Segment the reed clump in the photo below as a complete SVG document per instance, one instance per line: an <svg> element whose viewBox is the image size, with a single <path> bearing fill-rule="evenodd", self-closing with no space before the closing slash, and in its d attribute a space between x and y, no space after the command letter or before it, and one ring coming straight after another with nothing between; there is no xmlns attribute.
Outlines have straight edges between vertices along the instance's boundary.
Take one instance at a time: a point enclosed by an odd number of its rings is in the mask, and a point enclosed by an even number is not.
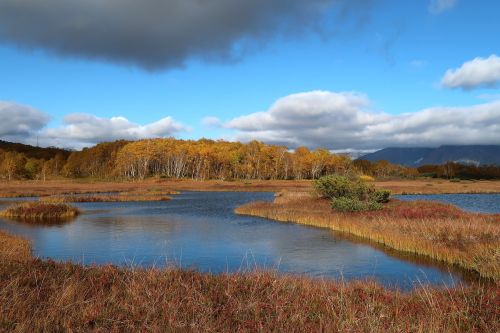
<svg viewBox="0 0 500 333"><path fill-rule="evenodd" d="M417 201L411 202L392 200L381 210L360 212L339 212L331 209L329 200L315 197L308 192L284 193L277 196L274 202L256 202L247 204L237 208L235 213L262 217L284 222L291 222L326 228L364 238L397 250L420 255L478 272L482 276L500 282L500 215L466 213L454 206L435 202Z"/></svg>
<svg viewBox="0 0 500 333"><path fill-rule="evenodd" d="M151 195L159 196L157 195L164 196L173 195L177 195L181 193L180 191L172 190L168 190L160 188L149 188L145 189L139 189L130 191L122 192L118 194L127 196L134 195L142 195L140 196L147 195Z"/></svg>
<svg viewBox="0 0 500 333"><path fill-rule="evenodd" d="M95 202L131 202L154 201L168 201L172 199L168 196L160 195L124 195L120 194L114 195L97 195L70 195L58 196L44 197L40 199L42 202L51 203L72 203Z"/></svg>
<svg viewBox="0 0 500 333"><path fill-rule="evenodd" d="M52 220L73 218L80 214L80 210L72 206L62 203L55 203L39 201L34 202L26 202L14 205L9 207L0 213L0 216L10 218L29 220Z"/></svg>
<svg viewBox="0 0 500 333"><path fill-rule="evenodd" d="M261 271L215 275L177 269L128 269L111 266L84 266L68 263L59 263L31 258L27 263L7 258L0 261L0 331L39 332L79 331L84 332L158 332L163 331L228 332L467 332L496 332L500 331L499 290L494 286L474 285L443 289L421 286L410 292L387 289L372 281L357 281L347 282L278 275L274 272ZM4 244L1 240L6 235L0 232L0 247Z"/></svg>

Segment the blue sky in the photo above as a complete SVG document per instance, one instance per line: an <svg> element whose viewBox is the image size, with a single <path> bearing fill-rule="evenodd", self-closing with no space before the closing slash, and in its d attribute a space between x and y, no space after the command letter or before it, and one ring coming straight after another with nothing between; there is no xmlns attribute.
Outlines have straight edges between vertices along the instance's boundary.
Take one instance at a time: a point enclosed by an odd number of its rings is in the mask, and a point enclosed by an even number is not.
<svg viewBox="0 0 500 333"><path fill-rule="evenodd" d="M141 64L124 62L120 57L93 55L72 51L68 54L31 36L29 40L2 31L18 29L0 15L0 100L5 104L0 113L3 119L10 118L12 112L25 112L23 108L29 108L50 116L49 121L19 133L0 129L4 139L33 143L36 132L45 145L54 144L78 148L103 140L120 138L119 134L112 136L73 135L64 117L73 114L87 114L102 119L120 116L135 124L144 126L169 116L179 127L143 135L149 137L172 135L181 138L198 138L203 137L245 140L257 139L293 147L302 144L313 147L324 146L330 149L375 149L392 144L406 146L470 143L500 144L500 134L492 133L500 128L493 123L500 120L498 101L500 94L496 77L483 84L468 86L446 87L442 80L448 70L458 69L465 63L479 57L485 59L493 55L499 55L500 1L474 0L411 1L380 0L376 1L358 1L360 7L350 8L352 12L345 17L339 15L335 5L321 11L309 28L289 33L277 32L270 27L270 37L253 37L233 38L230 48L249 47L250 51L228 60L223 57L207 57L189 53L182 59L183 65L163 65L158 68L146 68ZM487 104L486 110L479 111L489 124L483 128L473 128L463 141L437 135L431 139L418 138L416 133L403 140L404 131L374 144L365 130L374 123L352 127L350 134L358 132L362 139L343 138L342 130L333 125L317 133L318 123L306 124L307 120L318 115L307 115L307 109L335 108L338 98L347 103L347 113L365 112L370 116L383 115L381 123L392 122L396 128L399 122L411 121L396 116L403 114L415 114L431 107L438 120L441 108L471 108ZM273 103L296 94L307 99L307 107L302 119L307 133L302 136L293 133L301 131L300 127L281 127L281 119L266 123L266 119L252 116L255 112L271 112ZM316 91L333 94L324 107L304 94ZM321 121L340 122L337 110L327 111L327 115L321 114ZM363 96L365 103L351 105L350 93ZM293 107L276 113L285 118L295 112ZM204 117L216 117L215 126L204 124ZM420 131L429 137L440 128ZM474 134L487 131L489 135L477 139ZM297 103L304 103L304 98L292 99ZM0 7L9 0L0 0ZM461 115L470 111L459 109ZM273 13L277 20L281 14Z"/></svg>

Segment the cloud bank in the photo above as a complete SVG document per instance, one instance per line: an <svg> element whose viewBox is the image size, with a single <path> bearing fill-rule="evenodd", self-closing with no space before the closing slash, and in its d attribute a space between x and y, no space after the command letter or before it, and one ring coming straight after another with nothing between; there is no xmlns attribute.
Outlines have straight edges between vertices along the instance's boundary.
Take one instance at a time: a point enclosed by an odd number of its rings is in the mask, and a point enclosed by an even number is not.
<svg viewBox="0 0 500 333"><path fill-rule="evenodd" d="M448 10L453 9L451 8L455 7L458 2L458 0L431 0L428 9L430 13L436 15Z"/></svg>
<svg viewBox="0 0 500 333"><path fill-rule="evenodd" d="M134 140L162 137L170 137L189 129L169 116L149 124L141 125L134 123L123 117L100 118L90 114L70 114L64 117L62 126L53 128L47 128L50 117L45 113L29 107L13 103L0 101L0 137L3 140L28 143L33 145L38 141L41 146L54 146L77 149L94 145L104 141L114 141L119 139Z"/></svg>
<svg viewBox="0 0 500 333"><path fill-rule="evenodd" d="M266 112L259 112L229 120L224 126L236 131L236 139L246 141L255 139L270 143L286 145L293 148L298 146L323 147L334 150L361 150L378 149L391 146L438 146L444 144L500 144L500 101L465 107L434 107L411 113L396 115L373 111L370 100L364 95L347 92L312 91L287 96L278 100Z"/></svg>
<svg viewBox="0 0 500 333"><path fill-rule="evenodd" d="M317 27L323 15L331 5L337 5L342 15L348 13L364 13L364 7L373 0L257 0L213 0L207 1L191 0L34 0L0 0L0 41L17 45L21 47L43 49L61 55L82 57L136 65L149 69L180 67L190 58L223 61L232 61L243 55L247 50L278 35L296 35Z"/></svg>
<svg viewBox="0 0 500 333"><path fill-rule="evenodd" d="M42 132L42 138L44 142L53 142L60 146L78 147L89 146L105 141L113 141L118 139L133 140L160 137L168 137L188 129L170 117L166 117L158 121L142 126L138 124L134 123L123 117L101 118L88 114L71 114L64 117L64 126L56 128L49 128Z"/></svg>
<svg viewBox="0 0 500 333"><path fill-rule="evenodd" d="M397 146L407 147L424 146L434 147L445 144L500 144L500 100L470 106L454 107L433 107L410 113L394 115L376 111L371 101L366 95L350 92L313 91L290 95L277 100L268 110L238 117L224 123L213 117L204 118L204 124L211 126L221 126L234 132L232 139L242 141L259 140L268 143L285 145L291 148L302 146L313 148L322 147L337 151L366 151ZM169 117L144 125L137 124L123 117L102 118L88 114L71 114L64 117L62 126L48 127L50 118L47 114L32 108L13 103L0 101L0 139L31 144L36 144L37 135L41 146L56 146L77 149L90 146L103 141L112 141L120 139L136 140L140 139L175 136L191 129Z"/></svg>
<svg viewBox="0 0 500 333"><path fill-rule="evenodd" d="M459 88L467 90L480 87L495 87L500 81L500 57L496 55L492 55L487 58L478 57L470 61L465 62L462 66L456 69L449 69L442 78L441 85L447 88Z"/></svg>
<svg viewBox="0 0 500 333"><path fill-rule="evenodd" d="M48 124L50 120L50 116L42 112L27 106L20 105L12 102L0 101L0 139L10 141L18 141L34 135Z"/></svg>

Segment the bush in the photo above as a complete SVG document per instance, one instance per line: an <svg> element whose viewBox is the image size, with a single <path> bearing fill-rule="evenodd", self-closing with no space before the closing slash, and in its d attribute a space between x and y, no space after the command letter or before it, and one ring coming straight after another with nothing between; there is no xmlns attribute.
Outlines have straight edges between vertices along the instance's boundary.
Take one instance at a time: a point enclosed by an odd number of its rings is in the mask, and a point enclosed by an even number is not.
<svg viewBox="0 0 500 333"><path fill-rule="evenodd" d="M364 196L368 193L369 186L359 181L360 180L355 181L343 176L330 175L322 177L314 181L314 186L317 193L322 197L331 199L336 198L344 197L357 198Z"/></svg>
<svg viewBox="0 0 500 333"><path fill-rule="evenodd" d="M380 189L379 190L375 190L375 191L371 193L371 198L374 202L381 203L386 203L389 201L391 193L390 190Z"/></svg>
<svg viewBox="0 0 500 333"><path fill-rule="evenodd" d="M382 203L388 202L390 197L390 190L376 189L372 184L368 184L358 178L352 179L342 176L331 175L320 178L314 181L314 186L317 193L322 197L332 199L331 205L333 209L340 211L349 212L373 210L379 210L383 208Z"/></svg>
<svg viewBox="0 0 500 333"><path fill-rule="evenodd" d="M382 204L372 201L362 201L356 198L340 197L341 198L336 198L332 200L331 205L332 208L338 211L345 212L353 212L368 211L379 210L383 208Z"/></svg>

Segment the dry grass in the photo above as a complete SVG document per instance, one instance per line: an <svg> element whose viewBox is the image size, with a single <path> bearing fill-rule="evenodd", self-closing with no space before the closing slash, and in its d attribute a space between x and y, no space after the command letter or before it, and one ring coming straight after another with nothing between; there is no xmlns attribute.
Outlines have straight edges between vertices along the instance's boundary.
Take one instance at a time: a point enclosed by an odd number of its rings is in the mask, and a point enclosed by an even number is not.
<svg viewBox="0 0 500 333"><path fill-rule="evenodd" d="M452 182L448 180L440 179L418 179L414 180L398 180L378 181L374 183L378 187L388 189L394 194L442 194L465 193L500 193L500 180L463 180L459 182Z"/></svg>
<svg viewBox="0 0 500 333"><path fill-rule="evenodd" d="M208 180L210 181L178 180L150 179L143 181L128 181L120 182L60 179L62 180L52 180L44 182L40 181L0 181L0 197L46 196L55 195L98 193L123 192L144 194L152 191L168 193L172 192L176 193L180 191L263 191L276 192L285 189L299 189L310 188L310 181L233 181L235 182Z"/></svg>
<svg viewBox="0 0 500 333"><path fill-rule="evenodd" d="M43 197L39 200L42 202L51 203L70 203L93 202L130 202L153 201L168 201L172 199L166 196L158 195L121 195L123 194L115 195L100 195L96 194L94 195L75 195L55 196Z"/></svg>
<svg viewBox="0 0 500 333"><path fill-rule="evenodd" d="M34 222L53 219L65 219L77 216L80 212L78 209L69 205L61 203L50 203L37 201L39 202L26 202L10 206L4 211L0 212L0 216L11 218L26 220L30 222Z"/></svg>
<svg viewBox="0 0 500 333"><path fill-rule="evenodd" d="M409 202L392 200L382 211L354 213L341 213L333 211L328 200L315 198L308 193L288 193L284 192L272 202L255 202L237 208L236 213L268 218L284 222L293 222L308 225L327 228L361 237L400 251L421 255L478 272L481 276L491 278L500 283L500 215L473 214L465 212L451 205L423 201Z"/></svg>
<svg viewBox="0 0 500 333"><path fill-rule="evenodd" d="M25 262L31 259L31 248L30 243L23 238L11 235L1 230L0 231L0 262L9 261L20 261Z"/></svg>
<svg viewBox="0 0 500 333"><path fill-rule="evenodd" d="M213 332L460 332L499 332L500 315L498 309L500 295L498 287L473 285L451 289L438 289L422 287L408 293L386 289L371 281L341 282L280 275L270 272L214 275L176 269L124 269L110 266L88 267L67 263L46 262L36 259L22 262L7 257L0 262L0 331L27 332L56 332L63 331L86 332L155 332L178 331ZM0 247L20 240L0 232Z"/></svg>
<svg viewBox="0 0 500 333"><path fill-rule="evenodd" d="M121 195L135 196L142 195L158 196L159 195L164 196L173 195L177 195L181 193L180 191L175 190L171 190L159 188L149 188L145 189L140 189L123 192L118 193Z"/></svg>
<svg viewBox="0 0 500 333"><path fill-rule="evenodd" d="M308 191L312 189L310 181L306 180L297 181L293 180L287 181L280 180L276 181L257 180L243 181L225 181L209 180L205 181L150 179L143 181L120 182L60 179L47 181L0 181L0 197L44 196L74 194L122 192L136 192L140 194L145 194L151 190L170 192L171 191L261 191L278 192L283 190L296 191ZM405 180L377 181L374 185L391 190L393 194L425 194L448 193L500 193L500 181L463 181L456 183L445 180L435 179L420 179L416 180Z"/></svg>

